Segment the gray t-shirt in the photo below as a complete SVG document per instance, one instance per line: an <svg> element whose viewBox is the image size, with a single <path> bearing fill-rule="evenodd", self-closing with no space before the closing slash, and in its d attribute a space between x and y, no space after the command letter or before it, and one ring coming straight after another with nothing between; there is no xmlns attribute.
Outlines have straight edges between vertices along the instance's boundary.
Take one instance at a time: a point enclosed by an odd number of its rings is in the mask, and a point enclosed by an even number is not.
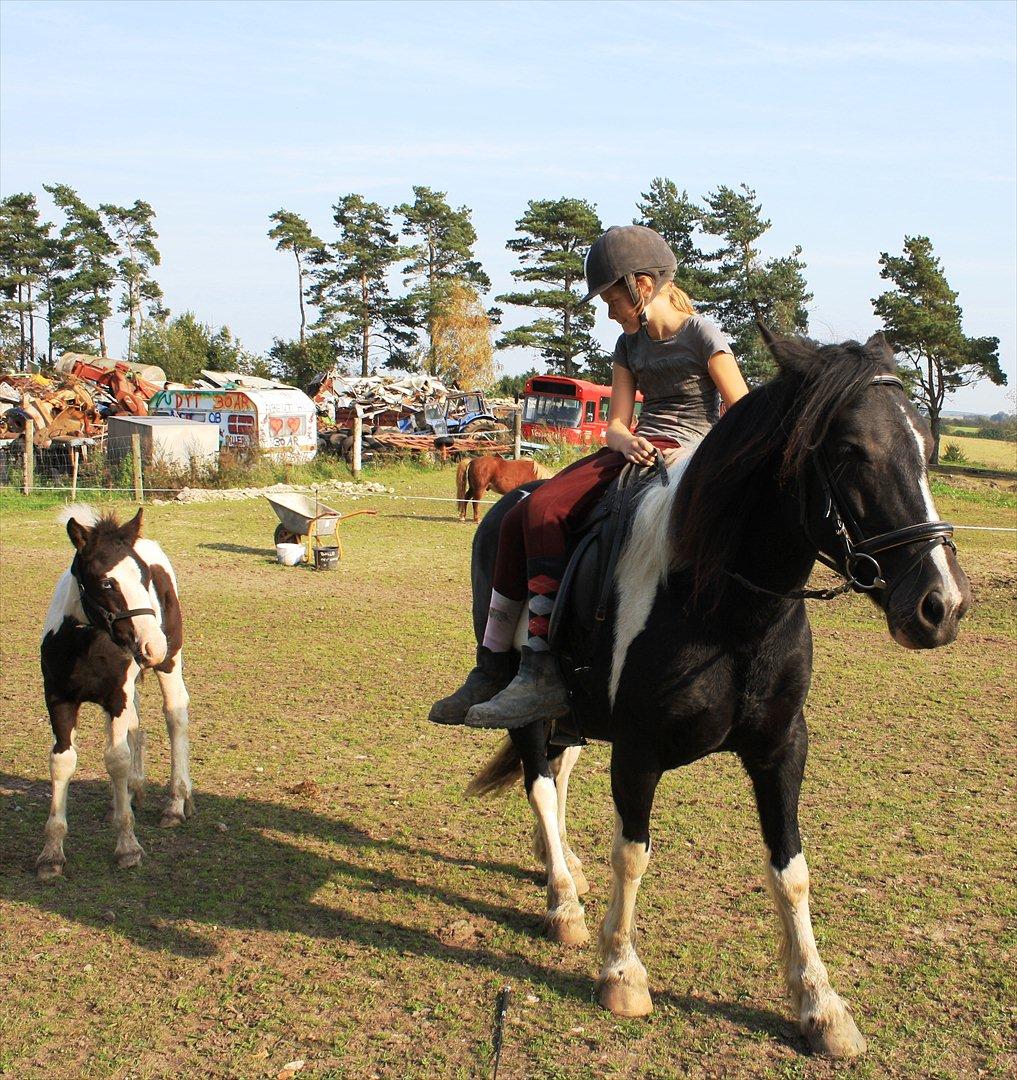
<svg viewBox="0 0 1017 1080"><path fill-rule="evenodd" d="M620 335L612 360L631 371L644 400L636 431L639 435L672 437L683 444L700 440L718 419L720 397L708 370L709 359L718 352L731 352L730 342L714 324L698 315L691 315L674 336L659 341L651 338L642 326L637 333Z"/></svg>

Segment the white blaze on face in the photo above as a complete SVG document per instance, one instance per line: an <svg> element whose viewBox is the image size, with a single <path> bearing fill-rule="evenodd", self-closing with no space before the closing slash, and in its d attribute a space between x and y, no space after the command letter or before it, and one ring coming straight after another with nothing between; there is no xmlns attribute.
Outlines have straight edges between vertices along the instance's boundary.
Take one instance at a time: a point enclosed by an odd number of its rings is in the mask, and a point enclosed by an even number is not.
<svg viewBox="0 0 1017 1080"><path fill-rule="evenodd" d="M151 665L160 664L165 658L168 645L161 626L161 609L153 589L144 585L139 565L133 557L126 557L108 571L107 576L118 584L127 609L153 609L155 614L133 616L130 621L138 641L141 653Z"/></svg>
<svg viewBox="0 0 1017 1080"><path fill-rule="evenodd" d="M953 613L960 605L963 598L955 573L951 570L944 545L937 545L929 556L939 575L941 583L940 588L947 611ZM920 489L922 494L927 522L940 521L929 485L925 464L927 457L925 444L920 432L903 406L899 406L915 443L918 455L918 474L921 478Z"/></svg>

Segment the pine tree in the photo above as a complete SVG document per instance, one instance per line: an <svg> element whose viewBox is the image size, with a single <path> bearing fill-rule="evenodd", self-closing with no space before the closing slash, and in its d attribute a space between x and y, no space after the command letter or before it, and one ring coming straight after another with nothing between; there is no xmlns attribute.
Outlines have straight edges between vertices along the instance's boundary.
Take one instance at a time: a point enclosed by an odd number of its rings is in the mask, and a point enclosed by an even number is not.
<svg viewBox="0 0 1017 1080"><path fill-rule="evenodd" d="M727 333L746 379L753 385L774 375L773 360L758 334L756 321L759 317L775 332L785 334L805 333L808 327L807 305L812 298L804 278L805 265L800 259L802 248L797 245L788 256L764 261L755 245L772 223L762 218L761 207L753 190L743 183L739 192L723 185L707 196L702 222L704 231L720 239L721 248L707 257L714 265L711 307L723 329Z"/></svg>
<svg viewBox="0 0 1017 1080"><path fill-rule="evenodd" d="M306 269L304 261L308 254L324 247L323 242L312 231L307 221L296 213L281 209L270 215L270 220L276 223L268 232L269 238L277 241L277 250L292 251L296 261L298 281L298 293L300 316L299 341L302 347L305 342L306 316L304 301L305 297L305 289L304 280Z"/></svg>
<svg viewBox="0 0 1017 1080"><path fill-rule="evenodd" d="M25 372L36 357L35 330L35 307L37 303L46 237L52 226L41 225L34 195L20 192L0 201L0 317L5 325L5 338L17 341L17 365Z"/></svg>
<svg viewBox="0 0 1017 1080"><path fill-rule="evenodd" d="M100 213L86 205L72 188L66 185L43 185L65 215L66 221L59 234L69 245L73 259L73 267L67 276L66 302L69 314L86 337L97 345L101 356L107 356L105 321L112 313L111 296L117 278L111 261L118 253L118 246L106 229Z"/></svg>
<svg viewBox="0 0 1017 1080"><path fill-rule="evenodd" d="M633 222L654 229L665 239L675 254L678 265L674 280L696 303L701 310L709 311L713 291L711 272L706 262L706 255L698 246L696 234L702 232L703 210L690 199L686 191L679 192L674 182L666 178L657 177L651 183L649 192L642 193L637 209L639 216Z"/></svg>
<svg viewBox="0 0 1017 1080"><path fill-rule="evenodd" d="M359 364L363 375L369 374L372 356L382 352L389 366L403 365L416 336L412 332L409 310L391 298L387 280L389 269L408 254L399 244L385 209L356 193L341 198L332 209L339 237L315 254L314 282L310 291L312 300L319 309L320 317L314 328L327 334L339 354Z"/></svg>
<svg viewBox="0 0 1017 1080"><path fill-rule="evenodd" d="M881 277L895 286L872 301L875 312L884 322L886 337L905 366L911 396L928 415L934 440L933 464L938 462L942 410L948 394L984 379L998 385L1006 385L1006 376L1001 367L998 351L999 339L995 337L968 338L962 331L962 310L957 301L958 295L949 285L929 238L925 236L909 237L905 236L903 256L893 256L884 252L880 256Z"/></svg>
<svg viewBox="0 0 1017 1080"><path fill-rule="evenodd" d="M152 268L160 263L160 255L155 246L158 235L152 223L156 213L149 203L137 199L132 207L122 207L109 204L100 205L100 210L107 220L109 228L119 245L121 256L117 264L119 279L124 289L119 310L127 316L124 324L128 331L127 359L135 359L144 313L143 305L147 302L161 307L162 291L151 275Z"/></svg>
<svg viewBox="0 0 1017 1080"><path fill-rule="evenodd" d="M522 236L508 240L506 247L518 255L523 267L511 272L515 279L537 285L532 291L508 293L496 298L501 302L549 311L550 315L536 318L531 323L503 333L497 348L525 347L537 349L552 370L574 378L579 368L578 359L596 360L602 351L591 334L595 316L593 306L579 303L585 291L584 258L586 251L603 230L594 206L581 199L562 198L555 200L531 200L516 226ZM583 292L574 291L577 284Z"/></svg>
<svg viewBox="0 0 1017 1080"><path fill-rule="evenodd" d="M425 329L428 338L430 366L434 367L435 323L440 307L448 302L451 286L458 282L467 283L483 294L490 289L490 280L472 254L477 235L471 221L472 210L465 206L454 209L448 204L446 192L437 192L425 186L413 186L414 202L399 204L394 210L404 218L402 234L415 242L410 251L413 260L403 268L406 284L422 279L407 297L417 324Z"/></svg>

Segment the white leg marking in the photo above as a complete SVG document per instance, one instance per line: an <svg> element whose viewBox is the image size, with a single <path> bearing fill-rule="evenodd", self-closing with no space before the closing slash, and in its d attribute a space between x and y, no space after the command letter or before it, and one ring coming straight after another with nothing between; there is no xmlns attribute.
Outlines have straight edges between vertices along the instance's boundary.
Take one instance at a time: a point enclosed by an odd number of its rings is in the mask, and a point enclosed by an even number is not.
<svg viewBox="0 0 1017 1080"><path fill-rule="evenodd" d="M545 917L545 926L550 937L564 945L583 945L589 938L585 924L583 908L578 898L578 893L569 869L558 827L558 794L553 780L547 777L538 777L531 788L529 799L543 835L548 870L547 885L547 911Z"/></svg>
<svg viewBox="0 0 1017 1080"><path fill-rule="evenodd" d="M129 787L133 756L128 736L130 732L137 732L138 718L134 705L134 681L140 669L132 663L128 676L127 701L123 712L117 716L107 715L107 742L104 759L111 780L113 796L113 825L116 842L114 855L119 867L126 868L139 865L143 852L134 834L134 818L131 806Z"/></svg>
<svg viewBox="0 0 1017 1080"><path fill-rule="evenodd" d="M63 753L50 753L51 797L51 807L44 834L44 846L36 864L38 876L44 880L59 876L65 861L63 842L67 832L66 806L69 782L76 768L77 754L73 744L74 736L72 731L72 746Z"/></svg>
<svg viewBox="0 0 1017 1080"><path fill-rule="evenodd" d="M618 561L616 572L617 601L609 695L613 707L629 646L646 625L658 587L665 581L671 568L670 511L679 483L695 449L692 445L669 468L670 484L666 487L655 486L642 497L633 525L631 534Z"/></svg>
<svg viewBox="0 0 1017 1080"><path fill-rule="evenodd" d="M127 736L132 756L128 787L134 809L137 810L142 805L146 782L144 766L144 752L145 734L140 725L140 692L136 687L134 695L134 704L135 712L139 719L139 726L134 729L128 729Z"/></svg>
<svg viewBox="0 0 1017 1080"><path fill-rule="evenodd" d="M819 955L813 932L809 906L809 872L804 856L799 852L781 872L768 864L768 884L776 906L782 929L781 961L788 990L799 1019L800 1028L814 1050L836 1058L853 1057L865 1051L866 1043L858 1030L845 1003L830 987L827 970Z"/></svg>
<svg viewBox="0 0 1017 1080"><path fill-rule="evenodd" d="M558 806L558 829L567 865L579 895L583 896L589 892L589 886L580 860L570 847L567 837L566 812L569 780L571 772L578 760L582 750L581 745L567 748L549 764L555 781Z"/></svg>
<svg viewBox="0 0 1017 1080"><path fill-rule="evenodd" d="M171 761L170 794L159 824L163 827L172 827L180 824L193 814L192 785L189 772L189 698L182 674L182 655L175 656L173 669L169 672L156 672L163 696L164 713L170 745Z"/></svg>
<svg viewBox="0 0 1017 1080"><path fill-rule="evenodd" d="M637 955L635 947L635 906L641 879L649 863L650 850L641 843L625 841L620 817L616 814L614 839L611 858L613 875L611 900L600 931L601 971L598 980L599 998L602 1005L617 1015L632 1016L648 1015L652 1010L646 971Z"/></svg>

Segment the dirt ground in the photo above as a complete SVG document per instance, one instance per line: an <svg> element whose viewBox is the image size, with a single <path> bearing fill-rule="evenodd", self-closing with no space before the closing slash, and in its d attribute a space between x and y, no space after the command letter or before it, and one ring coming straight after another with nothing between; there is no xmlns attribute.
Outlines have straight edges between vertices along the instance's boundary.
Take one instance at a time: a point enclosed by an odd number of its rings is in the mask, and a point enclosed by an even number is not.
<svg viewBox="0 0 1017 1080"><path fill-rule="evenodd" d="M333 574L276 565L271 544L275 518L266 501L150 507L147 530L173 557L185 608L197 815L182 829L156 828L169 764L154 681L143 689L150 789L136 826L146 857L136 872L112 868L101 714L86 707L70 796L66 876L47 886L33 876L47 810L49 733L38 670L38 637L54 582L72 552L51 508L5 499L0 516L0 972L0 1075L15 1077L489 1077L495 996L511 986L500 1079L615 1077L1011 1077L1014 988L1012 871L1015 551L1013 533L960 531L957 542L977 600L956 645L930 653L909 653L891 642L880 614L860 596L810 608L817 641L809 765L802 811L817 938L834 986L849 1002L871 1048L861 1061L841 1067L807 1056L780 984L775 916L762 882L763 853L750 788L733 758L716 757L665 777L654 812L654 854L637 904L640 955L648 970L656 1011L645 1021L618 1020L595 1004L596 947L565 950L539 937L544 887L529 849L531 812L518 790L491 801L466 800L463 788L498 743L498 735L427 725L428 704L454 686L469 665L468 560L473 528L456 523L451 504L375 499L380 514L344 526L345 558ZM607 905L612 816L605 745L585 750L571 786L570 836L591 881L586 920L595 931ZM1014 527L1013 494L936 486L940 513L961 524ZM384 479L402 495L451 495L454 473L402 470Z"/></svg>

